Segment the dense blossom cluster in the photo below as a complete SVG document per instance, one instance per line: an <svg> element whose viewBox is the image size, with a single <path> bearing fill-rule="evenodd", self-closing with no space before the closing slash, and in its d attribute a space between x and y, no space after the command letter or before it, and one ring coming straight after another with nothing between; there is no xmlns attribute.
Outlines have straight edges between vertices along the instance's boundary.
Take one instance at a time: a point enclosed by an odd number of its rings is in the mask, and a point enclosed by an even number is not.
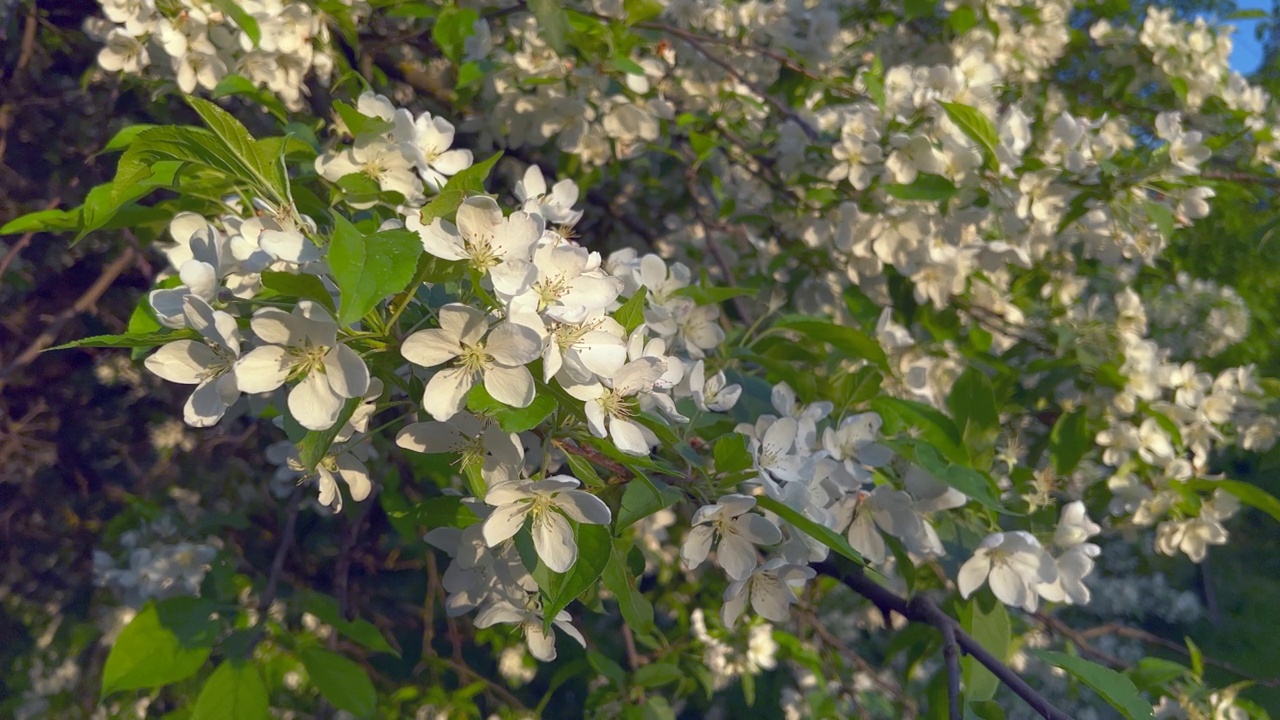
<svg viewBox="0 0 1280 720"><path fill-rule="evenodd" d="M154 375L194 387L183 414L188 425L207 428L241 412L278 415L312 433L339 430L311 473L293 442L271 448L280 484L314 479L322 506L367 501L377 490L374 438L390 426L400 449L457 460L470 522L430 530L425 540L452 558L442 577L448 617L474 613L475 628L516 625L536 660L557 658L555 629L586 645L567 610L544 611L550 574L570 573L582 560L584 536L620 520L604 499L608 482L584 472L568 455L659 491L643 472L671 479L688 506L681 522L636 523L637 546L674 547L689 577L710 561L725 574L717 628L695 609L691 624L716 688L777 665L771 624L786 624L834 547L826 529L894 582L935 559L959 555L945 586L967 600L985 586L1002 604L1034 613L1043 602L1086 605L1105 538L1117 529L1150 528L1155 551L1202 561L1209 546L1223 544L1240 499L1211 472L1216 451L1271 449L1280 430L1252 368L1201 369L1248 332L1248 309L1232 289L1184 277L1161 287L1143 281L1175 230L1207 216L1215 192L1199 180L1213 158L1274 163L1276 111L1266 94L1226 68L1229 38L1152 8L1140 29L1093 23L1087 37L1103 62L1136 69L1121 85L1169 87L1176 107L1149 116L1105 116L1080 107L1050 79L1072 43L1070 1L948 3L985 17L924 48L912 26L841 26L847 2L740 4L672 2L658 9L684 43L628 46L609 64L572 63L555 50L532 13L474 19L457 60L486 69L473 91L480 110L454 118L409 110L371 91L337 112L343 141L320 151L310 170L335 188L335 208L381 233L409 234L437 276L418 275L395 311L413 323L390 347L395 373L374 376L376 322L341 322L334 309L347 301L326 243L334 223L287 206L230 196L220 218L185 212L171 220L165 252L175 278L148 296L160 325L183 334L145 359ZM308 72L325 79L334 65L322 17L302 3L239 3L254 25L203 6L104 1L102 68L142 74L168 56L166 71L187 94L239 73L298 110ZM523 161L510 199L459 188L491 147L521 152L550 146L569 155L582 176L611 170L620 188L643 188L675 175L653 156L691 153L716 175L711 190L690 189L687 206L624 191L607 212L641 219L657 252L621 249L602 255L580 184ZM1015 376L1001 392L1030 396L1024 407L991 407L992 437L948 455L930 418L969 412L954 401L973 356L1000 358ZM101 580L136 599L197 590L213 548L181 544L134 549L126 568L102 557ZM833 360L815 389L792 355L768 356L770 341L803 337L804 322L767 324L784 309L864 338L871 348ZM776 114L766 91L790 71L773 52L740 52L729 67L710 62L700 32L801 59L816 77L845 78L840 93L814 82ZM736 299L733 327L705 278L762 278L790 292ZM705 153L685 127L701 114L766 146L764 154L729 144ZM279 273L310 279L324 291L286 303L265 279ZM835 402L837 379L876 375L869 396ZM509 432L503 415L542 403L554 405L531 427ZM1070 463L1043 451L1073 427L1085 439ZM732 649L724 639L748 613L748 651ZM626 16L621 4L599 2L580 8L592 17ZM394 404L414 411L371 430L373 416ZM745 458L721 457L721 441L737 435ZM503 656L509 677L522 678L521 655ZM453 191L456 211L432 210ZM741 472L714 465L741 459Z"/></svg>

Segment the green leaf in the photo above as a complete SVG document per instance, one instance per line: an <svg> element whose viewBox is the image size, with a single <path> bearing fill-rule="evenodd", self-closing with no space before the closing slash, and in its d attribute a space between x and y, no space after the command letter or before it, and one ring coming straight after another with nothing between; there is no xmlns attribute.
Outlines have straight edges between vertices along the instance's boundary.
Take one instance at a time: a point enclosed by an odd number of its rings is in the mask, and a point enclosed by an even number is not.
<svg viewBox="0 0 1280 720"><path fill-rule="evenodd" d="M980 466L989 468L989 458L1000 428L999 414L994 390L988 377L979 369L971 367L961 374L954 384L946 403L955 423L960 430L963 442L971 457L987 459Z"/></svg>
<svg viewBox="0 0 1280 720"><path fill-rule="evenodd" d="M467 408L475 414L494 417L503 431L510 433L521 433L536 428L555 411L558 405L554 397L544 392L537 393L529 406L524 408L513 408L502 403L491 396L482 384L476 384L467 396Z"/></svg>
<svg viewBox="0 0 1280 720"><path fill-rule="evenodd" d="M542 37L553 50L562 55L568 50L566 38L569 28L569 22L567 14L558 0L529 0L528 6L536 18Z"/></svg>
<svg viewBox="0 0 1280 720"><path fill-rule="evenodd" d="M491 170L504 153L500 151L481 162L475 164L451 177L437 196L424 206L420 212L421 220L424 225L429 224L436 218L445 218L453 214L467 196L485 193L484 184Z"/></svg>
<svg viewBox="0 0 1280 720"><path fill-rule="evenodd" d="M0 235L23 234L30 232L65 232L77 229L81 221L81 210L77 208L70 210L61 210L53 209L35 212L20 216L0 227Z"/></svg>
<svg viewBox="0 0 1280 720"><path fill-rule="evenodd" d="M609 559L602 577L605 587L613 594L619 605L619 609L627 625L638 635L645 635L654 631L654 611L651 603L636 587L636 581L629 573L626 561L616 543L610 550Z"/></svg>
<svg viewBox="0 0 1280 720"><path fill-rule="evenodd" d="M431 32L432 39L445 57L456 63L460 62L464 51L465 41L475 33L475 24L481 17L475 9L450 6L441 10L432 27Z"/></svg>
<svg viewBox="0 0 1280 720"><path fill-rule="evenodd" d="M576 526L575 535L578 551L577 560L567 573L556 573L545 568L539 559L534 575L537 580L544 599L543 611L547 628L558 613L566 607L580 594L595 584L602 574L608 562L612 545L612 536L607 526L599 525L572 523Z"/></svg>
<svg viewBox="0 0 1280 720"><path fill-rule="evenodd" d="M350 659L329 651L312 647L301 649L300 658L312 682L324 697L335 707L362 718L370 718L376 709L377 699L373 684L364 668Z"/></svg>
<svg viewBox="0 0 1280 720"><path fill-rule="evenodd" d="M153 164L147 177L141 178L119 193L114 182L106 183L95 187L87 195L83 206L80 227L76 238L77 242L91 232L109 225L113 218L131 203L158 188L174 186L181 163L174 161L161 161Z"/></svg>
<svg viewBox="0 0 1280 720"><path fill-rule="evenodd" d="M735 432L724 435L717 440L713 449L713 455L716 472L728 474L739 472L749 469L753 466L753 460L748 448L747 439L745 435Z"/></svg>
<svg viewBox="0 0 1280 720"><path fill-rule="evenodd" d="M950 418L932 407L918 402L883 396L873 398L870 405L884 420L886 436L902 433L918 432L919 436L938 448L942 454L954 462L967 463L969 458L960 433Z"/></svg>
<svg viewBox="0 0 1280 720"><path fill-rule="evenodd" d="M468 505L464 503L461 496L445 495L426 499L418 503L410 510L392 514L396 517L407 517L417 525L431 529L442 527L466 528L481 520Z"/></svg>
<svg viewBox="0 0 1280 720"><path fill-rule="evenodd" d="M308 431L298 444L299 459L306 473L312 472L329 451L334 439L351 417L358 406L362 402L362 398L352 398L347 400L335 423L329 429L320 431Z"/></svg>
<svg viewBox="0 0 1280 720"><path fill-rule="evenodd" d="M369 135L378 135L390 131L394 126L392 122L363 115L359 111L342 101L338 100L333 103L334 109L347 127L348 131L354 136Z"/></svg>
<svg viewBox="0 0 1280 720"><path fill-rule="evenodd" d="M378 628L368 621L360 618L348 620L341 615L337 602L334 598L318 593L307 593L304 605L307 611L324 623L331 626L344 636L373 651L391 654L399 657L400 653L391 646Z"/></svg>
<svg viewBox="0 0 1280 720"><path fill-rule="evenodd" d="M194 330L184 329L138 334L108 335L93 336L50 348L44 352L76 348L149 348L184 339L199 339L198 335Z"/></svg>
<svg viewBox="0 0 1280 720"><path fill-rule="evenodd" d="M979 594L961 607L960 618L963 628L985 649L1000 661L1006 660L1011 639L1010 620L1003 604L999 602L988 592ZM985 701L993 698L1000 681L985 666L966 655L961 660L966 698L972 701Z"/></svg>
<svg viewBox="0 0 1280 720"><path fill-rule="evenodd" d="M951 120L961 131L978 145L982 152L987 168L996 172L999 168L997 150L999 143L998 133L994 124L979 110L964 104L949 102L939 102Z"/></svg>
<svg viewBox="0 0 1280 720"><path fill-rule="evenodd" d="M633 672L631 680L635 686L648 688L657 687L679 681L686 675L677 665L665 662L641 666Z"/></svg>
<svg viewBox="0 0 1280 720"><path fill-rule="evenodd" d="M103 672L102 697L117 691L156 688L185 679L195 674L205 663L211 652L217 626L209 603L195 598L181 597L147 604L121 632L109 652Z"/></svg>
<svg viewBox="0 0 1280 720"><path fill-rule="evenodd" d="M275 94L263 87L260 87L244 76L232 73L224 76L209 94L216 99L234 95L240 95L263 107L274 116L282 120L286 119L289 114L288 110Z"/></svg>
<svg viewBox="0 0 1280 720"><path fill-rule="evenodd" d="M1006 716L1003 709L998 702L990 700L984 701L970 701L966 704L964 720L1005 720Z"/></svg>
<svg viewBox="0 0 1280 720"><path fill-rule="evenodd" d="M828 343L852 359L864 359L883 369L888 370L888 361L883 349L875 339L858 329L834 324L828 321L815 319L803 316L786 316L776 321L775 326L796 331L815 341Z"/></svg>
<svg viewBox="0 0 1280 720"><path fill-rule="evenodd" d="M1044 662L1062 669L1096 692L1113 707L1120 711L1127 720L1149 720L1153 718L1152 705L1144 699L1128 676L1082 658L1061 653L1037 649L1026 649L1025 651Z"/></svg>
<svg viewBox="0 0 1280 720"><path fill-rule="evenodd" d="M203 686L193 708L191 720L223 720L231 718L238 720L267 720L270 716L268 691L260 675L255 667L247 663L228 661L220 664Z"/></svg>
<svg viewBox="0 0 1280 720"><path fill-rule="evenodd" d="M113 182L112 201L121 203L134 186L151 178L153 166L162 161L175 161L194 164L214 171L230 179L251 183L258 192L270 195L275 192L255 179L255 172L227 150L219 138L210 131L194 127L162 126L149 129L141 133L125 151L119 162Z"/></svg>
<svg viewBox="0 0 1280 720"><path fill-rule="evenodd" d="M101 152L102 153L121 151L125 149L143 132L147 130L159 126L151 124L139 123L125 127L115 134L108 142Z"/></svg>
<svg viewBox="0 0 1280 720"><path fill-rule="evenodd" d="M1060 415L1053 425L1050 434L1050 452L1055 472L1059 477L1067 477L1072 473L1086 453L1093 448L1093 439L1088 430L1086 413L1083 407Z"/></svg>
<svg viewBox="0 0 1280 720"><path fill-rule="evenodd" d="M772 512L799 529L825 545L840 555L861 565L865 565L865 562L857 551L853 549L844 536L830 529L807 518L792 508L766 495L756 496L757 504L761 508Z"/></svg>
<svg viewBox="0 0 1280 720"><path fill-rule="evenodd" d="M613 313L613 318L622 326L628 335L644 322L644 303L647 292L647 287L641 286L638 291Z"/></svg>
<svg viewBox="0 0 1280 720"><path fill-rule="evenodd" d="M913 183L907 185L897 184L889 184L884 186L886 193L897 199L911 201L943 202L955 196L959 192L957 187L946 178L936 175L921 173Z"/></svg>
<svg viewBox="0 0 1280 720"><path fill-rule="evenodd" d="M574 477L575 477L587 486L598 488L604 487L605 483L588 460L574 453L565 452L565 459Z"/></svg>
<svg viewBox="0 0 1280 720"><path fill-rule="evenodd" d="M602 653L588 649L586 655L588 665L600 675L617 685L624 685L626 680L626 674L622 667L615 661Z"/></svg>
<svg viewBox="0 0 1280 720"><path fill-rule="evenodd" d="M288 198L287 179L277 157L267 156L254 142L253 138L245 127L230 114L212 102L188 95L185 100L201 117L212 132L221 142L224 150L250 173L243 179L252 179L271 194L277 202L282 203Z"/></svg>
<svg viewBox="0 0 1280 720"><path fill-rule="evenodd" d="M212 4L233 20L245 33L250 39L255 47L259 44L261 37L260 28L255 18L247 12L234 0L211 0Z"/></svg>
<svg viewBox="0 0 1280 720"><path fill-rule="evenodd" d="M915 463L938 479L986 507L1002 512L1006 512L1000 501L998 488L989 477L967 466L950 462L942 457L937 448L926 442L900 442L886 441L885 444Z"/></svg>
<svg viewBox="0 0 1280 720"><path fill-rule="evenodd" d="M1186 483L1195 489L1205 491L1220 489L1234 496L1247 505L1265 512L1276 520L1280 522L1280 500L1259 487L1246 482L1229 480L1194 479Z"/></svg>
<svg viewBox="0 0 1280 720"><path fill-rule="evenodd" d="M277 292L283 295L314 300L318 302L331 312L335 310L333 297L322 281L315 275L274 271L269 270L261 272L261 280L263 287Z"/></svg>
<svg viewBox="0 0 1280 720"><path fill-rule="evenodd" d="M1127 673L1139 689L1155 694L1166 688L1171 681L1190 675L1191 670L1180 664L1160 658L1148 657L1140 660L1134 668L1130 669Z"/></svg>
<svg viewBox="0 0 1280 720"><path fill-rule="evenodd" d="M332 240L328 248L327 257L335 281L341 291L341 301L338 319L341 324L349 326L359 321L383 299L405 290L414 277L419 256L423 253L422 242L416 233L400 229L388 230L365 236L342 216L335 216L335 227Z"/></svg>
<svg viewBox="0 0 1280 720"><path fill-rule="evenodd" d="M664 9L663 4L654 0L624 0L623 7L626 17L626 22L630 25L645 22L661 15Z"/></svg>
<svg viewBox="0 0 1280 720"><path fill-rule="evenodd" d="M1143 205L1149 220L1155 224L1163 237L1167 238L1171 237L1176 227L1174 215L1172 209L1168 206L1162 203L1154 201L1145 201Z"/></svg>
<svg viewBox="0 0 1280 720"><path fill-rule="evenodd" d="M629 482L624 490L622 500L615 522L615 531L619 532L629 526L681 500L684 496L680 491L661 482L652 480L641 474Z"/></svg>

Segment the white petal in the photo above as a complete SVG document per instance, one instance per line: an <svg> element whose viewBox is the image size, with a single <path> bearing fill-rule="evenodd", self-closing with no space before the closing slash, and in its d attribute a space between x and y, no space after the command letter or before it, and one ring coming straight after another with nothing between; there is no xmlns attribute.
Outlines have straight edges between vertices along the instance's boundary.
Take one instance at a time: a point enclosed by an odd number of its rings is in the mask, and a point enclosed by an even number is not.
<svg viewBox="0 0 1280 720"><path fill-rule="evenodd" d="M640 426L632 421L614 417L610 420L609 427L615 446L621 451L628 454L639 456L647 456L649 452L649 445Z"/></svg>
<svg viewBox="0 0 1280 720"><path fill-rule="evenodd" d="M324 430L333 426L344 405L344 399L337 395L321 373L312 372L289 392L287 402L290 413L299 424L310 430Z"/></svg>
<svg viewBox="0 0 1280 720"><path fill-rule="evenodd" d="M184 406L184 422L194 427L210 427L216 424L224 415L229 405L221 386L222 377L199 384Z"/></svg>
<svg viewBox="0 0 1280 720"><path fill-rule="evenodd" d="M423 400L423 408L435 419L442 422L449 419L464 407L466 396L474 382L473 373L464 369L454 367L437 372L428 383L425 389Z"/></svg>
<svg viewBox="0 0 1280 720"><path fill-rule="evenodd" d="M535 385L531 374L527 368L521 365L514 367L491 366L484 370L483 377L485 388L493 398L509 406L519 408L529 407L535 397Z"/></svg>
<svg viewBox="0 0 1280 720"><path fill-rule="evenodd" d="M454 226L437 218L429 226L423 227L417 216L411 215L406 226L410 229L418 232L425 252L433 256L452 261L465 260L467 256L464 242Z"/></svg>
<svg viewBox="0 0 1280 720"><path fill-rule="evenodd" d="M370 380L369 370L363 359L353 350L347 346L339 344L335 346L324 356L325 376L333 390L339 396L345 398L362 397L368 389Z"/></svg>
<svg viewBox="0 0 1280 720"><path fill-rule="evenodd" d="M968 598L986 581L991 569L990 559L988 553L980 551L963 564L958 573L958 588L963 598Z"/></svg>
<svg viewBox="0 0 1280 720"><path fill-rule="evenodd" d="M273 391L281 386L287 378L292 365L285 348L278 345L266 345L254 349L239 359L234 369L238 387L244 393L260 393Z"/></svg>
<svg viewBox="0 0 1280 720"><path fill-rule="evenodd" d="M782 542L782 535L780 529L771 521L763 516L752 513L743 515L736 521L737 530L744 538L757 545L774 545Z"/></svg>
<svg viewBox="0 0 1280 720"><path fill-rule="evenodd" d="M336 459L336 463L341 476L348 486L352 499L358 502L368 499L372 488L369 472L365 464L355 457L351 452L340 454Z"/></svg>
<svg viewBox="0 0 1280 720"><path fill-rule="evenodd" d="M208 370L218 360L212 350L202 342L190 340L178 340L165 345L145 360L144 365L152 372L166 381L182 384L200 384Z"/></svg>
<svg viewBox="0 0 1280 720"><path fill-rule="evenodd" d="M531 656L543 662L552 662L557 656L554 635L545 633L540 625L535 623L526 623L524 627L526 640Z"/></svg>
<svg viewBox="0 0 1280 720"><path fill-rule="evenodd" d="M504 322L491 331L485 345L485 351L489 354L500 364L509 366L526 365L539 357L542 349L542 339L532 328L510 322Z"/></svg>
<svg viewBox="0 0 1280 720"><path fill-rule="evenodd" d="M757 566L757 557L754 546L744 538L734 535L723 536L717 548L717 562L733 580L745 580Z"/></svg>
<svg viewBox="0 0 1280 720"><path fill-rule="evenodd" d="M298 321L293 315L277 308L263 308L254 315L250 323L254 333L262 342L280 345L295 345L300 334L297 330Z"/></svg>
<svg viewBox="0 0 1280 720"><path fill-rule="evenodd" d="M562 492L555 496L552 502L570 518L580 523L603 525L608 525L611 521L611 514L607 505L594 495L583 491L573 490Z"/></svg>
<svg viewBox="0 0 1280 720"><path fill-rule="evenodd" d="M751 604L756 613L765 618L777 623L786 622L789 618L790 592L779 585L772 585L760 582L751 583Z"/></svg>
<svg viewBox="0 0 1280 720"><path fill-rule="evenodd" d="M463 350L455 337L440 329L428 329L413 333L402 342L401 355L410 362L423 367L433 367L449 361L462 354Z"/></svg>
<svg viewBox="0 0 1280 720"><path fill-rule="evenodd" d="M522 502L502 506L496 509L485 521L483 527L483 535L486 545L493 547L514 536L522 527L528 514L532 507L532 503Z"/></svg>
<svg viewBox="0 0 1280 720"><path fill-rule="evenodd" d="M681 549L681 556L686 568L691 570L696 568L704 562L710 550L715 529L708 525L699 525L692 528L687 535Z"/></svg>
<svg viewBox="0 0 1280 720"><path fill-rule="evenodd" d="M428 454L455 452L464 447L471 438L464 437L449 424L438 422L422 422L409 425L400 430L396 437L396 444L408 450ZM459 414L452 419L456 420L463 415Z"/></svg>
<svg viewBox="0 0 1280 720"><path fill-rule="evenodd" d="M577 548L573 533L573 528L563 516L556 512L545 512L535 520L532 530L533 540L539 557L550 570L560 573L567 572L577 560Z"/></svg>
<svg viewBox="0 0 1280 720"><path fill-rule="evenodd" d="M496 624L515 623L523 622L526 613L506 601L498 601L484 607L477 615L473 624L478 628L486 628Z"/></svg>
<svg viewBox="0 0 1280 720"><path fill-rule="evenodd" d="M450 303L440 308L438 316L441 330L445 332L448 337L462 344L474 345L482 338L489 325L486 315L479 310L460 303Z"/></svg>

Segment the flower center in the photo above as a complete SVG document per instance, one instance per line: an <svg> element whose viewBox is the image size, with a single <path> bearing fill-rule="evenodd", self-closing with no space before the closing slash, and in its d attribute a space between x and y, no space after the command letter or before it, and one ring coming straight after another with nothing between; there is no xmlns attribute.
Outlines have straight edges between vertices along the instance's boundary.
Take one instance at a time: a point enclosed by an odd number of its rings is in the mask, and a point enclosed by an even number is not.
<svg viewBox="0 0 1280 720"><path fill-rule="evenodd" d="M478 343L475 345L465 345L463 354L458 357L458 366L470 373L479 372L493 363L493 357L486 353L483 343Z"/></svg>

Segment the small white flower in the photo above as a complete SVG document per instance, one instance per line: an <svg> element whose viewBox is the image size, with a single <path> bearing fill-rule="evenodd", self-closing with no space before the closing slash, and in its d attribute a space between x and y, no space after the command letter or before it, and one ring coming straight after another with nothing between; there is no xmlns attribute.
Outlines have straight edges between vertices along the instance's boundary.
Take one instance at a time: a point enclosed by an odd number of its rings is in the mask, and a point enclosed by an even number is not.
<svg viewBox="0 0 1280 720"><path fill-rule="evenodd" d="M455 225L436 217L429 225L424 225L419 214L411 212L406 219L406 228L419 234L426 252L441 259L467 262L474 268L489 275L495 291L510 297L523 293L536 278L536 269L529 260L533 246L543 234L542 219L519 210L506 218L494 199L486 196L473 196L464 200L457 210Z"/></svg>
<svg viewBox="0 0 1280 720"><path fill-rule="evenodd" d="M737 384L729 384L723 370L708 378L705 373L705 362L699 359L692 367L688 376L690 394L699 410L703 412L727 412L735 406L742 393L742 387Z"/></svg>
<svg viewBox="0 0 1280 720"><path fill-rule="evenodd" d="M695 569L705 560L715 538L719 538L717 549L717 562L733 580L745 579L757 566L756 545L776 545L783 540L780 529L766 517L749 512L756 504L755 497L733 494L721 497L716 503L702 507L694 515L691 529L681 549L681 555L686 568Z"/></svg>
<svg viewBox="0 0 1280 720"><path fill-rule="evenodd" d="M640 456L648 455L650 445L643 427L631 418L636 414L638 407L632 397L653 387L667 369L665 363L658 358L646 357L627 363L611 378L602 383L568 386L565 391L585 402L585 414L592 434L601 438L610 436L618 449L625 453Z"/></svg>
<svg viewBox="0 0 1280 720"><path fill-rule="evenodd" d="M466 397L479 375L490 396L505 404L517 408L528 407L534 397L535 390L533 378L525 365L539 356L542 344L537 334L530 328L510 322L502 322L491 329L485 313L460 303L450 303L439 310L440 328L418 331L406 338L400 352L410 362L425 367L432 367L453 361L451 366L436 373L426 385L422 406L438 421L447 421L465 405Z"/></svg>
<svg viewBox="0 0 1280 720"><path fill-rule="evenodd" d="M308 430L324 430L335 424L346 399L362 397L369 388L370 377L365 361L354 351L336 340L337 324L322 306L310 300L301 300L291 314L275 308L264 308L254 315L251 326L256 336L265 343L240 358L235 367L235 375L239 389L247 393L273 392L287 381L296 379L301 381L288 393L288 409L296 421Z"/></svg>
<svg viewBox="0 0 1280 720"><path fill-rule="evenodd" d="M240 395L234 369L240 353L240 339L235 319L227 313L213 310L205 301L191 294L182 300L187 324L201 335L203 341L181 340L169 343L145 360L145 367L167 381L183 384L193 384L197 386L184 407L184 421L195 427L208 427L216 424Z"/></svg>
<svg viewBox="0 0 1280 720"><path fill-rule="evenodd" d="M582 217L582 211L572 209L579 197L579 188L572 180L566 179L557 182L551 189L549 195L546 182L540 168L536 165L530 165L521 181L517 182L514 192L516 196L523 204L523 208L527 213L541 215L548 224L571 227Z"/></svg>
<svg viewBox="0 0 1280 720"><path fill-rule="evenodd" d="M562 475L535 482L509 483L490 489L484 501L496 508L484 524L484 538L490 548L514 536L524 524L526 517L532 520L531 534L538 555L550 570L561 573L568 571L577 560L578 549L569 518L579 523L605 525L611 522L611 514L607 506L592 494L575 489L580 485L578 479Z"/></svg>
<svg viewBox="0 0 1280 720"><path fill-rule="evenodd" d="M774 622L781 623L789 620L789 606L799 601L795 592L817 574L811 567L789 564L783 558L774 558L757 568L747 578L735 581L725 590L722 619L726 626L733 627L749 601L753 610L759 615Z"/></svg>
<svg viewBox="0 0 1280 720"><path fill-rule="evenodd" d="M1054 583L1057 579L1056 565L1033 535L1024 531L993 533L983 540L974 554L959 570L958 585L961 596L967 599L985 582L989 583L996 597L1007 605L1019 607L1034 613L1039 601L1037 586Z"/></svg>
<svg viewBox="0 0 1280 720"><path fill-rule="evenodd" d="M477 628L486 628L499 623L508 623L521 625L530 654L537 659L546 662L554 661L557 656L554 635L544 632L544 616L539 607L518 607L509 600L500 599L484 607L477 615L474 623ZM568 635L585 648L585 640L579 631L571 624L571 616L565 611L560 611L552 624Z"/></svg>
<svg viewBox="0 0 1280 720"><path fill-rule="evenodd" d="M401 109L396 111L393 121L395 125L393 136L400 146L403 153L416 168L427 188L438 192L446 183L448 178L471 166L473 162L472 152L467 149L450 149L454 141L455 127L442 117L434 117L428 112L423 112L414 120L408 110Z"/></svg>

